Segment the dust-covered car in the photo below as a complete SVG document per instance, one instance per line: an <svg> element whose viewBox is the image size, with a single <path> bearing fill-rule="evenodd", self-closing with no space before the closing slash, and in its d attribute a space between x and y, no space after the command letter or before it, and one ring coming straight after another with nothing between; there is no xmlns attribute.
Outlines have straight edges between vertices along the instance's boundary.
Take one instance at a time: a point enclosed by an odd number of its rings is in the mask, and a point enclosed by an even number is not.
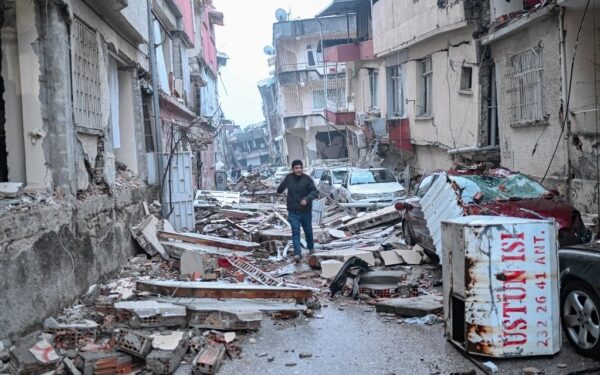
<svg viewBox="0 0 600 375"><path fill-rule="evenodd" d="M339 190L339 195L341 203L371 204L378 203L391 204L405 196L405 189L397 180L389 170L385 168L372 168L370 169L361 169L351 170L346 174Z"/></svg>
<svg viewBox="0 0 600 375"><path fill-rule="evenodd" d="M321 198L328 197L334 200L339 202L339 190L344 179L348 172L354 168L348 167L338 167L334 168L325 169L317 185L317 189L319 190L319 195Z"/></svg>

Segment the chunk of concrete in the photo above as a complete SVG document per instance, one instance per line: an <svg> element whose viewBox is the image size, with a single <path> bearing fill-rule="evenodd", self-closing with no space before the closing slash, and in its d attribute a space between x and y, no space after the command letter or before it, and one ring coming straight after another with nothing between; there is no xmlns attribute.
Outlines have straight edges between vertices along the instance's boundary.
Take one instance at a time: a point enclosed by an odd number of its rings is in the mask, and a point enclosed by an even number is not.
<svg viewBox="0 0 600 375"><path fill-rule="evenodd" d="M422 317L431 314L436 314L443 311L442 296L425 295L421 296L408 298L394 298L383 301L376 304L376 311L379 312L392 313L403 316L412 317Z"/></svg>
<svg viewBox="0 0 600 375"><path fill-rule="evenodd" d="M321 277L328 279L335 277L343 265L344 263L340 261L332 259L328 260L325 260L321 262L320 261L321 269Z"/></svg>
<svg viewBox="0 0 600 375"><path fill-rule="evenodd" d="M425 255L423 251L424 250L414 249L412 250L395 250L396 253L403 259L406 264L411 265L418 265L424 262Z"/></svg>
<svg viewBox="0 0 600 375"><path fill-rule="evenodd" d="M169 334L158 334L152 335L153 339L152 345L154 349L149 354L146 358L146 366L156 374L171 374L178 368L189 347L186 333L181 331L177 331Z"/></svg>
<svg viewBox="0 0 600 375"><path fill-rule="evenodd" d="M125 301L114 304L114 307L120 320L127 320L127 323L133 328L165 327L174 326L182 326L186 324L187 311L185 307L169 303L147 300L149 301Z"/></svg>
<svg viewBox="0 0 600 375"><path fill-rule="evenodd" d="M1 183L0 184L0 199L7 198L15 198L19 197L22 193L23 189L23 183L5 182Z"/></svg>
<svg viewBox="0 0 600 375"><path fill-rule="evenodd" d="M398 254L396 250L391 250L387 251L382 251L379 253L383 261L384 265L389 266L393 265L404 264L404 259L399 255Z"/></svg>
<svg viewBox="0 0 600 375"><path fill-rule="evenodd" d="M191 275L195 273L199 273L203 279L216 279L216 275L217 261L210 255L195 251L186 251L181 255L180 262L180 273L183 275Z"/></svg>

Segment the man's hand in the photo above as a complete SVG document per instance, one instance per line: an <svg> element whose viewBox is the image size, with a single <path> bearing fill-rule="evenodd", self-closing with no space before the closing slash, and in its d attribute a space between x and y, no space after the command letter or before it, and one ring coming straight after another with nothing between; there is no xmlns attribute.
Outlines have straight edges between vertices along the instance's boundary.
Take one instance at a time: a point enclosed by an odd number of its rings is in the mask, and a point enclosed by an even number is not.
<svg viewBox="0 0 600 375"><path fill-rule="evenodd" d="M307 205L307 201L304 199L299 203L303 206L306 206Z"/></svg>

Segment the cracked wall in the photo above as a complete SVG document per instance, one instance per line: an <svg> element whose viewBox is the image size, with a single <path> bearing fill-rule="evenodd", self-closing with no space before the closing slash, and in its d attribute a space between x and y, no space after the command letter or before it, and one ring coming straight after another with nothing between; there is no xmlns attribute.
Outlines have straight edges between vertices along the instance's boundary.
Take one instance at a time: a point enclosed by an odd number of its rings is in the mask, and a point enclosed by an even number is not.
<svg viewBox="0 0 600 375"><path fill-rule="evenodd" d="M0 277L0 305L2 309L0 316L0 338L25 333L39 326L44 318L57 312L65 306L72 303L92 285L117 272L130 256L136 253L137 247L130 234L130 224L139 222L143 216L142 201L146 199L149 192L143 188L119 191L112 199L105 195L94 196L74 204L66 203L38 206L23 212L11 213L0 217L0 267L3 271Z"/></svg>

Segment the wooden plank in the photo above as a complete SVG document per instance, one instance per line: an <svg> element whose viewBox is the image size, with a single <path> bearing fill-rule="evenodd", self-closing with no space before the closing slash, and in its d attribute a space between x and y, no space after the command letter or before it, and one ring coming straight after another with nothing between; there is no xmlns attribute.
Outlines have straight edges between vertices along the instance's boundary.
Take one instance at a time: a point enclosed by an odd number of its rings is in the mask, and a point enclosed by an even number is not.
<svg viewBox="0 0 600 375"><path fill-rule="evenodd" d="M245 251L251 251L259 248L260 244L252 242L243 241L211 236L196 234L198 233L182 233L176 232L158 231L158 238L162 240L176 240L203 245L232 250Z"/></svg>
<svg viewBox="0 0 600 375"><path fill-rule="evenodd" d="M138 281L136 285L137 291L155 293L153 294L175 297L206 298L285 298L306 299L312 296L311 289L267 286L248 284L228 284L213 282L157 281Z"/></svg>

